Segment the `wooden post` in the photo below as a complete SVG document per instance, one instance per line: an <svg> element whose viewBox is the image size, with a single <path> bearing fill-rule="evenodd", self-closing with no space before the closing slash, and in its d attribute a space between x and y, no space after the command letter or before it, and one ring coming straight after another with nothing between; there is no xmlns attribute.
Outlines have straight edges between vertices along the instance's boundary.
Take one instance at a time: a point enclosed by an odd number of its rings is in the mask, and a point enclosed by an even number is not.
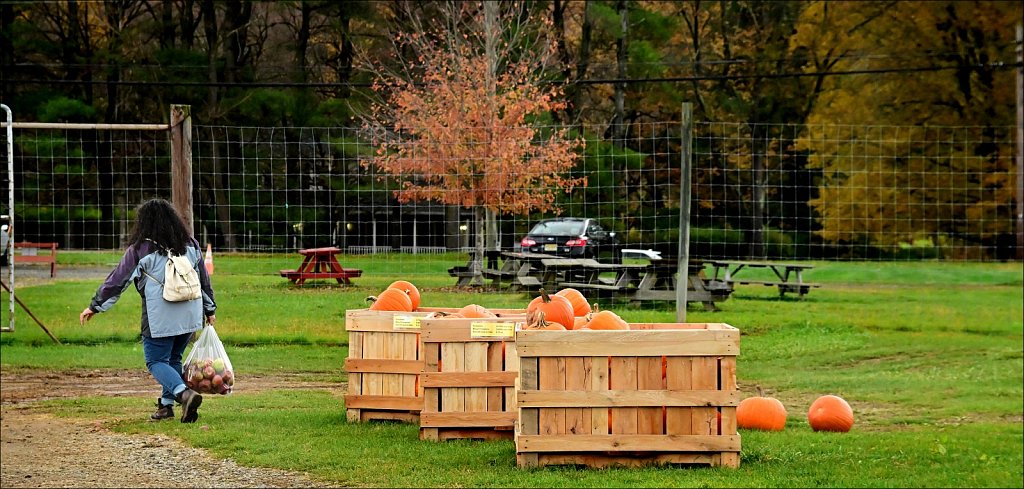
<svg viewBox="0 0 1024 489"><path fill-rule="evenodd" d="M677 275L675 288L676 292L676 321L681 324L686 322L687 295L689 280L689 249L690 227L691 169L692 153L692 103L683 103L681 119L682 125L680 190L680 208Z"/></svg>
<svg viewBox="0 0 1024 489"><path fill-rule="evenodd" d="M194 235L192 188L191 114L189 105L171 105L170 111L171 161L172 202L181 214L190 233Z"/></svg>
<svg viewBox="0 0 1024 489"><path fill-rule="evenodd" d="M14 291L15 284L14 261L14 251L15 233L14 224L15 220L14 205L14 191L13 148L14 144L13 127L13 114L10 108L4 104L0 104L0 108L5 112L6 130L6 171L8 175L7 202L6 212L8 219L7 242L6 246L10 247L6 250L0 249L0 253L9 250L8 258L9 262L8 269L10 286L9 297L9 324L1 327L4 332L13 332L15 327L14 308L16 299Z"/></svg>

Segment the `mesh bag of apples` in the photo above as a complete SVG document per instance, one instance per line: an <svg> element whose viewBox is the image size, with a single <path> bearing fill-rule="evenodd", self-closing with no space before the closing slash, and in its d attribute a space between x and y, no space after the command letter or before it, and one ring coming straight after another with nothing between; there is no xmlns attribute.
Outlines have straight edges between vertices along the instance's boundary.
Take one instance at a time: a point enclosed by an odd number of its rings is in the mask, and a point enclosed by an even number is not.
<svg viewBox="0 0 1024 489"><path fill-rule="evenodd" d="M232 390L234 381L234 374L232 366L221 341L212 325L206 325L195 342L182 367L182 375L188 387L197 392L207 394L230 394Z"/></svg>

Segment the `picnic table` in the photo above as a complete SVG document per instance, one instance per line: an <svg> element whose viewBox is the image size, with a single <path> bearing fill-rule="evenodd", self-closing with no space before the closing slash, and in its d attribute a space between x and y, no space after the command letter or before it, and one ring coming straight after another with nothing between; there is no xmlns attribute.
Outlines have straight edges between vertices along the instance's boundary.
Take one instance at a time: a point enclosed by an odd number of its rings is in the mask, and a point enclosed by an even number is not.
<svg viewBox="0 0 1024 489"><path fill-rule="evenodd" d="M457 279L456 283L457 287L476 285L483 285L483 279L488 278L494 280L496 286L500 286L501 278L513 278L518 270L512 270L516 264L507 260L502 267L498 268L498 263L504 253L499 250L488 249L484 251L484 258L481 262L482 269L477 274L474 268L476 261L476 250L468 251L468 259L465 265L455 266L448 269L449 275Z"/></svg>
<svg viewBox="0 0 1024 489"><path fill-rule="evenodd" d="M342 251L335 247L302 249L297 252L303 256L303 261L297 269L280 270L280 275L290 280L296 285L303 285L307 279L335 279L340 284L351 284L350 278L361 276L362 270L353 268L343 268L335 256Z"/></svg>
<svg viewBox="0 0 1024 489"><path fill-rule="evenodd" d="M584 291L624 298L635 303L646 301L676 301L676 279L679 264L674 260L651 260L650 264L603 264L602 272L612 268L615 272L614 279L606 280L599 275L592 275L590 280L580 282L570 281L558 283L562 287L571 287ZM687 302L701 303L706 310L713 311L719 310L715 303L728 299L732 291L732 286L712 283L703 275L704 263L699 261L691 261L688 268L687 293Z"/></svg>
<svg viewBox="0 0 1024 489"><path fill-rule="evenodd" d="M768 286L774 286L779 289L780 297L784 297L787 292L797 293L801 300L809 291L811 287L816 288L822 285L804 282L803 275L804 270L812 269L813 265L806 264L780 263L757 261L709 260L705 262L714 268L712 281L728 284L758 284ZM745 277L737 278L736 276L742 269L754 269L756 268L771 269L776 279L768 280L753 279Z"/></svg>

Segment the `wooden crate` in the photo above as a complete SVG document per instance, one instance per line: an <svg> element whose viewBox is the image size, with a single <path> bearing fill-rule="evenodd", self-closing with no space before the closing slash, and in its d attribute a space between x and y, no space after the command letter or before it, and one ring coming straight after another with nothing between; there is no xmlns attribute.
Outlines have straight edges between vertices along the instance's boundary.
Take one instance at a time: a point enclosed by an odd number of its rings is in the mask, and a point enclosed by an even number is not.
<svg viewBox="0 0 1024 489"><path fill-rule="evenodd" d="M360 309L346 311L346 330L349 336L349 353L343 366L348 373L348 390L345 400L349 422L364 422L372 420L392 420L408 422L417 422L423 406L423 391L420 381L423 363L419 321L432 312L456 312L458 308L421 307L416 312L406 313ZM521 314L523 310L505 309L493 309L496 314Z"/></svg>
<svg viewBox="0 0 1024 489"><path fill-rule="evenodd" d="M515 437L518 466L523 467L550 465L581 465L600 467L615 465L694 464L739 467L740 442L735 414L739 399L735 376L740 334L736 328L722 323L633 323L630 331L518 331L516 341L520 364L518 400L520 415Z"/></svg>
<svg viewBox="0 0 1024 489"><path fill-rule="evenodd" d="M424 440L473 439L511 439L518 411L515 399L515 380L518 374L518 358L515 347L514 328L516 323L525 321L525 315L494 319L423 319L421 340L423 345L424 371L421 378L425 402L420 415L420 438ZM489 331L487 325L504 325L504 331Z"/></svg>

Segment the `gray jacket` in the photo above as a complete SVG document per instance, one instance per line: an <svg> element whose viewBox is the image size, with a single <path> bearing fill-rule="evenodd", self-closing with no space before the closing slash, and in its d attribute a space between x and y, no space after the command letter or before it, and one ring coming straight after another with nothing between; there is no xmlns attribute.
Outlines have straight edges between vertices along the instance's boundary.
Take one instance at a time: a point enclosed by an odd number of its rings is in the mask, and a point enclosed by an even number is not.
<svg viewBox="0 0 1024 489"><path fill-rule="evenodd" d="M169 302L163 299L162 283L164 279L164 272L168 257L158 246L149 241L128 248L115 269L111 272L95 294L88 308L95 312L105 312L113 306L130 283L134 283L142 301L142 334L147 337L156 338L172 336L195 332L203 327L204 316L214 315L216 308L213 292L198 243L194 238L186 248L186 255L198 270L202 292L200 299L182 302Z"/></svg>

